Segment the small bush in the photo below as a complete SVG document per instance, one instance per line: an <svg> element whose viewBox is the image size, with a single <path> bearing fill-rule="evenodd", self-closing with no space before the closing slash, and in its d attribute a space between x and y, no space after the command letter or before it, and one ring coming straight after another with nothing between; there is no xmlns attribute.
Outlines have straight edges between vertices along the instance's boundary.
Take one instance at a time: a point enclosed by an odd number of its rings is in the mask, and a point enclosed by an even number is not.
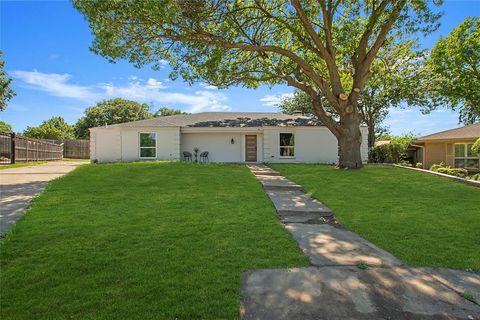
<svg viewBox="0 0 480 320"><path fill-rule="evenodd" d="M478 138L475 142L472 147L472 152L480 156L480 138Z"/></svg>
<svg viewBox="0 0 480 320"><path fill-rule="evenodd" d="M408 167L412 167L412 165L409 161L403 160L402 160L397 164Z"/></svg>
<svg viewBox="0 0 480 320"><path fill-rule="evenodd" d="M466 169L462 168L451 168L450 166L446 166L442 161L440 164L435 164L431 166L429 170L432 171L441 173L455 176L463 178L465 178L468 176L468 172Z"/></svg>
<svg viewBox="0 0 480 320"><path fill-rule="evenodd" d="M445 166L444 162L439 163L441 164L434 164L428 169L431 171L436 171L440 168L444 168Z"/></svg>
<svg viewBox="0 0 480 320"><path fill-rule="evenodd" d="M472 180L480 181L480 173L478 173L470 177L471 181Z"/></svg>
<svg viewBox="0 0 480 320"><path fill-rule="evenodd" d="M417 163L416 163L415 167L417 168L421 168L419 169L423 168L423 163L419 162Z"/></svg>
<svg viewBox="0 0 480 320"><path fill-rule="evenodd" d="M374 163L400 163L400 161L407 159L406 150L414 137L413 133L409 133L403 136L394 136L390 137L390 142L387 144L380 145L373 148L369 151L369 162Z"/></svg>

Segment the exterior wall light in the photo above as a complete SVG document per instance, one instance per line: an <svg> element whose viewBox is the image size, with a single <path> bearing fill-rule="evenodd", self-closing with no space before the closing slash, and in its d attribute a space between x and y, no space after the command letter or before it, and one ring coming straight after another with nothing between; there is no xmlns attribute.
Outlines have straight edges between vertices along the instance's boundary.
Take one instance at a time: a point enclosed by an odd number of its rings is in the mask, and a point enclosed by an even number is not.
<svg viewBox="0 0 480 320"><path fill-rule="evenodd" d="M231 142L230 140L231 144L232 144L236 143L235 142L234 138L231 138Z"/></svg>

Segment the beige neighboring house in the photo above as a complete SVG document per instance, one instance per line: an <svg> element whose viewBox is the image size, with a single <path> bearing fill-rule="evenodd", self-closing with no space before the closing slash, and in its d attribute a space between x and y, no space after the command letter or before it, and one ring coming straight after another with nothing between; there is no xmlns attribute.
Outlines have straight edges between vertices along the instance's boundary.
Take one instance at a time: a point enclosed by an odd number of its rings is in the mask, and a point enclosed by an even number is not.
<svg viewBox="0 0 480 320"><path fill-rule="evenodd" d="M459 128L444 131L421 137L413 141L409 148L409 152L413 154L414 163L421 162L424 168L428 169L431 165L443 162L448 166L468 169L470 171L480 171L479 161L480 162L478 155L473 154L471 150L472 145L480 136L480 123L476 123Z"/></svg>
<svg viewBox="0 0 480 320"><path fill-rule="evenodd" d="M149 160L191 160L184 156L192 153L192 160L195 161L195 150L198 149L198 161L202 152L208 152L208 161L213 162L238 163L248 162L297 163L338 163L338 149L336 137L314 117L276 113L229 112L206 112L194 114L169 116L93 128L90 129L90 142L91 160L102 162L111 162ZM367 136L367 128L362 126L362 144L361 148L362 159L365 163L368 157Z"/></svg>

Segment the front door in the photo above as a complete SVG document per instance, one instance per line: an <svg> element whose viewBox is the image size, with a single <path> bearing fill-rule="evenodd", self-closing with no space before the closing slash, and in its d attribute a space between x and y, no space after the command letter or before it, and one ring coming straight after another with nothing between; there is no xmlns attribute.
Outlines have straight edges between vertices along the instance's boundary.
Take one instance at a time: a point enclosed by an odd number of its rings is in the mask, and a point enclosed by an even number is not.
<svg viewBox="0 0 480 320"><path fill-rule="evenodd" d="M245 135L245 147L246 145L245 154L245 161L250 162L256 162L257 160L257 135Z"/></svg>

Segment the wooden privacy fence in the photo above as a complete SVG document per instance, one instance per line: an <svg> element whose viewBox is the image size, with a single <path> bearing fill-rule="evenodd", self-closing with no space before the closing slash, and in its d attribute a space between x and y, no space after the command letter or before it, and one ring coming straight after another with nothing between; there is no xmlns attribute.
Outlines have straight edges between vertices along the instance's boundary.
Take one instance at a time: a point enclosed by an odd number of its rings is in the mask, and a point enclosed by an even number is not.
<svg viewBox="0 0 480 320"><path fill-rule="evenodd" d="M40 140L12 134L13 135L0 135L0 163L6 164L11 163L35 161L45 161L62 160L63 156L63 144L56 144Z"/></svg>
<svg viewBox="0 0 480 320"><path fill-rule="evenodd" d="M70 140L66 139L54 140L50 140L42 139L45 141L57 144L63 144L63 158L84 159L90 159L90 141L82 139L75 139Z"/></svg>

